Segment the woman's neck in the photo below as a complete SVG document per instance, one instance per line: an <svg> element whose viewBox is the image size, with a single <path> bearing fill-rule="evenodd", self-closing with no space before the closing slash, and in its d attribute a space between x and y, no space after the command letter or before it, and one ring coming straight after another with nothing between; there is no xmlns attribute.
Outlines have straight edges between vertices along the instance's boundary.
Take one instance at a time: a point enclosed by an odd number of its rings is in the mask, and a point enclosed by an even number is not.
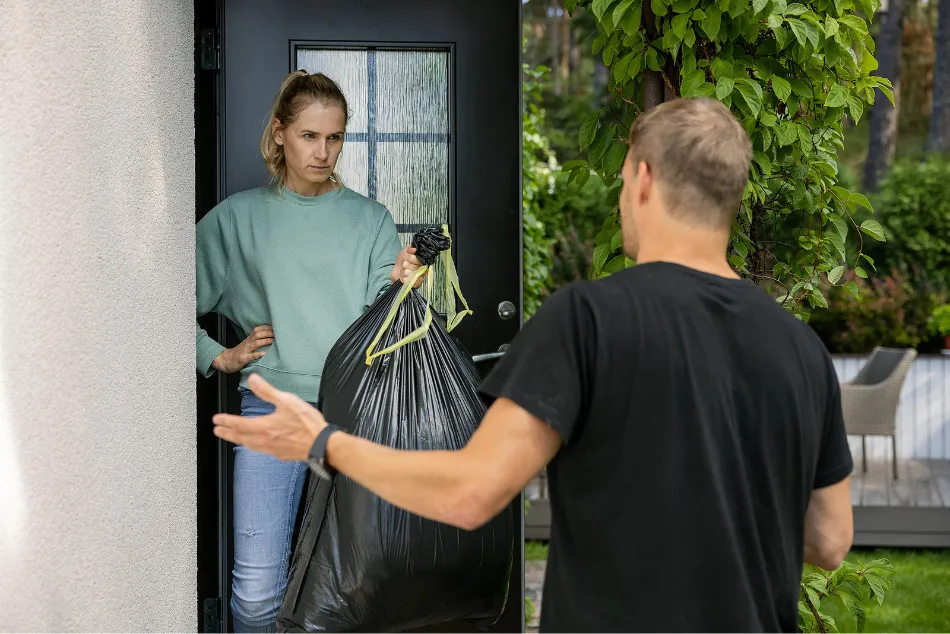
<svg viewBox="0 0 950 634"><path fill-rule="evenodd" d="M337 184L333 178L329 178L325 181L317 183L310 182L295 178L292 174L288 174L283 184L283 186L297 194L302 196L313 197L321 195L329 192L336 188Z"/></svg>

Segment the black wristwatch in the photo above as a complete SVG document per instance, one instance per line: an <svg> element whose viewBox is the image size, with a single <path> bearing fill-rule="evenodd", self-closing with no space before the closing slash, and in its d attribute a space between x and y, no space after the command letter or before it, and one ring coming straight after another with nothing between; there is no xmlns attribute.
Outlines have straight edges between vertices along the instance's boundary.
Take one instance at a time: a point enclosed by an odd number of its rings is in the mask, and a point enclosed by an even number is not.
<svg viewBox="0 0 950 634"><path fill-rule="evenodd" d="M317 436L309 452L307 461L312 471L317 474L320 478L327 480L332 480L333 474L333 470L326 462L326 448L329 437L335 432L342 430L338 427L329 423Z"/></svg>

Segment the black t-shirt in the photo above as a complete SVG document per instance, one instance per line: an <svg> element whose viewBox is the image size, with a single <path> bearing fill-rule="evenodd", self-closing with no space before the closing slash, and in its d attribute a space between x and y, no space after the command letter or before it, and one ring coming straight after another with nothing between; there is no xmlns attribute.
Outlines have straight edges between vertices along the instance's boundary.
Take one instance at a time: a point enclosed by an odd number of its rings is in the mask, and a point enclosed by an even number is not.
<svg viewBox="0 0 950 634"><path fill-rule="evenodd" d="M507 397L551 426L565 443L549 466L552 530L541 617L542 632L684 631L797 631L799 584L803 564L804 520L811 490L843 481L853 467L842 418L839 387L830 356L813 332L750 282L725 278L668 263L647 263L596 282L574 284L553 295L526 325L481 388L488 397Z"/></svg>

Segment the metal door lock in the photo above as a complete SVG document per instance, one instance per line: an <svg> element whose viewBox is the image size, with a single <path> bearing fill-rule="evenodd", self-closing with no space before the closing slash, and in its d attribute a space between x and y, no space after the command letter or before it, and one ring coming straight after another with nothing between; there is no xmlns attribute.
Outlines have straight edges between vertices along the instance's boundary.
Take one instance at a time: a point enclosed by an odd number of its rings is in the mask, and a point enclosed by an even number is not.
<svg viewBox="0 0 950 634"><path fill-rule="evenodd" d="M517 313L517 307L511 302L506 300L499 303L497 310L499 317L503 320L511 320Z"/></svg>

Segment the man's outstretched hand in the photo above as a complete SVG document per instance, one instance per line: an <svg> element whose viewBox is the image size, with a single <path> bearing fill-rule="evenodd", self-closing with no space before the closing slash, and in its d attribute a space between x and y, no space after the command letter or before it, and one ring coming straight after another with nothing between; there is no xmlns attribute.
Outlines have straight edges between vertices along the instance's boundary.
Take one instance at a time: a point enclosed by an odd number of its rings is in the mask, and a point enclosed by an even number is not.
<svg viewBox="0 0 950 634"><path fill-rule="evenodd" d="M293 394L276 389L256 373L249 377L249 388L261 399L274 405L276 410L268 415L257 417L245 417L227 414L216 414L213 418L215 435L232 443L245 446L252 450L273 455L282 460L291 461L305 461L316 436L327 424L321 412L305 401Z"/></svg>

